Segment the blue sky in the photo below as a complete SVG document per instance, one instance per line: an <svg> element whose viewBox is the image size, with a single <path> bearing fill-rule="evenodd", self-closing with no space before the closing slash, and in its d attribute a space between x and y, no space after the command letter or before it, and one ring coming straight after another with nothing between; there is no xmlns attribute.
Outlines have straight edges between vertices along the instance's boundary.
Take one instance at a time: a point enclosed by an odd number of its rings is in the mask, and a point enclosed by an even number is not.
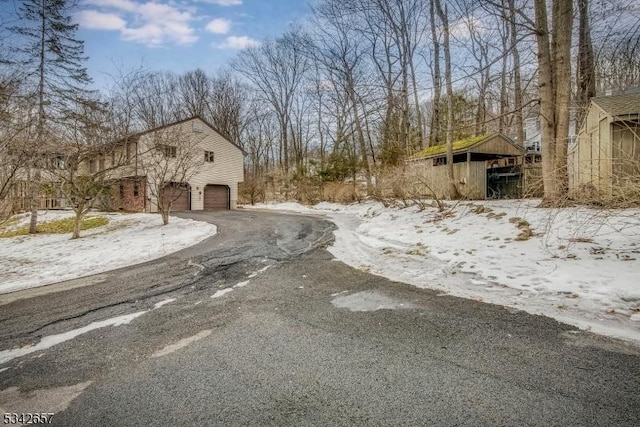
<svg viewBox="0 0 640 427"><path fill-rule="evenodd" d="M283 33L292 23L300 21L310 11L309 0L80 0L80 6L74 13L74 18L80 27L77 37L85 41L85 53L89 56L88 69L97 86L102 86L110 80L109 74L116 74L119 67L125 71L144 65L147 69L168 70L179 72L200 68L211 73L228 64L241 48L258 44L265 37L276 37Z"/></svg>

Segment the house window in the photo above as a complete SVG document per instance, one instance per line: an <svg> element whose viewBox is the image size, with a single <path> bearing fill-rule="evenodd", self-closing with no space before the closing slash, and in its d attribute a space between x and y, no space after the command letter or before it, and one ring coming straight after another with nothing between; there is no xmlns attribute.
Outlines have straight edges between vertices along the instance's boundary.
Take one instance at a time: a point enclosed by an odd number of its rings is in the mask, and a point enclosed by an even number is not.
<svg viewBox="0 0 640 427"><path fill-rule="evenodd" d="M138 197L139 195L139 185L136 181L136 183L134 183L133 192L134 197Z"/></svg>
<svg viewBox="0 0 640 427"><path fill-rule="evenodd" d="M125 187L124 183L120 183L119 186L119 195L120 199L123 199L125 196Z"/></svg>
<svg viewBox="0 0 640 427"><path fill-rule="evenodd" d="M66 168L65 161L65 157L61 155L51 158L50 162L51 168L55 170L63 170Z"/></svg>
<svg viewBox="0 0 640 427"><path fill-rule="evenodd" d="M136 151L136 144L135 142L131 142L126 145L126 157L127 163L135 155Z"/></svg>
<svg viewBox="0 0 640 427"><path fill-rule="evenodd" d="M176 158L177 156L177 148L174 146L172 146L164 144L159 144L156 146L156 150L164 155L164 157L169 158Z"/></svg>
<svg viewBox="0 0 640 427"><path fill-rule="evenodd" d="M212 151L206 151L204 152L205 158L205 162L213 163L214 161L214 152Z"/></svg>
<svg viewBox="0 0 640 427"><path fill-rule="evenodd" d="M99 161L99 169L100 171L104 171L106 166L105 164L105 160L104 156L100 156Z"/></svg>
<svg viewBox="0 0 640 427"><path fill-rule="evenodd" d="M96 173L97 171L98 163L96 159L91 159L89 162L89 167L90 173Z"/></svg>

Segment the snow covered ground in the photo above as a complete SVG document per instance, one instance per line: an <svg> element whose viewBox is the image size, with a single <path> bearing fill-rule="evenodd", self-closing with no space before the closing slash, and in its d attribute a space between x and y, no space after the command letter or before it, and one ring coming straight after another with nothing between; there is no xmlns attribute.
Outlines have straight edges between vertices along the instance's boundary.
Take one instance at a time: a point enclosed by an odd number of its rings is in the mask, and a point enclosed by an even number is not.
<svg viewBox="0 0 640 427"><path fill-rule="evenodd" d="M0 239L0 294L40 286L102 272L155 259L193 245L215 234L216 226L208 223L172 217L168 226L161 226L161 217L155 214L140 214L98 213L110 220L105 226L81 232L82 238L70 241L71 234L45 234ZM46 211L39 214L39 223L71 216L74 214L68 211ZM24 215L13 227L18 227L28 223L29 215Z"/></svg>
<svg viewBox="0 0 640 427"><path fill-rule="evenodd" d="M390 279L462 297L498 304L552 317L594 332L640 342L640 210L603 211L580 207L560 209L538 209L539 200L503 200L497 201L463 202L454 208L451 215L443 217L432 207L420 211L416 206L405 208L386 208L376 201L350 205L322 203L310 208L294 203L258 205L253 208L282 210L325 215L338 226L335 243L328 249L336 258L350 265Z"/></svg>

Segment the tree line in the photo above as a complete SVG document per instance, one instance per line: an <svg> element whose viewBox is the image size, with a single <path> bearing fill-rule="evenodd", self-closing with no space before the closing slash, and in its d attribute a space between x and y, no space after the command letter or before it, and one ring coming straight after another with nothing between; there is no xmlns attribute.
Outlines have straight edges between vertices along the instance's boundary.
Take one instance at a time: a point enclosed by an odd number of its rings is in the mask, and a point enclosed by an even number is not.
<svg viewBox="0 0 640 427"><path fill-rule="evenodd" d="M540 117L546 204L558 203L567 193L567 152L570 126L579 126L591 96L621 92L640 84L640 8L632 1L614 0L317 0L309 16L280 36L262 41L260 45L242 50L227 68L212 74L200 69L178 74L163 70L121 69L109 87L93 90L86 70L83 43L76 36L77 26L70 18L78 3L70 0L24 0L13 16L1 16L0 43L4 54L0 61L0 156L0 200L5 200L20 168L27 171L32 196L32 226L34 231L42 170L48 166L41 154L62 141L86 148L198 114L247 151L247 181L264 182L278 177L286 195L291 182L308 178L323 182L361 179L371 193L380 170L397 166L426 147L446 144L452 194L457 193L453 177L452 144L455 140L499 131L524 144L526 117Z"/></svg>

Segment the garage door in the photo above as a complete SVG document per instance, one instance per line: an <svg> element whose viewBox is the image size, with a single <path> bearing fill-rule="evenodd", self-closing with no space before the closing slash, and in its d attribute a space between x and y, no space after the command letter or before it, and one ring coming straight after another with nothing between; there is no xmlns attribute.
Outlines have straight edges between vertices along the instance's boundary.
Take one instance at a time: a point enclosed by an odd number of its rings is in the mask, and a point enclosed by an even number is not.
<svg viewBox="0 0 640 427"><path fill-rule="evenodd" d="M222 210L229 209L229 190L228 186L220 185L206 185L204 191L204 210Z"/></svg>
<svg viewBox="0 0 640 427"><path fill-rule="evenodd" d="M188 186L174 183L171 183L164 188L164 201L165 205L171 204L171 211L181 211L190 210L189 195Z"/></svg>

